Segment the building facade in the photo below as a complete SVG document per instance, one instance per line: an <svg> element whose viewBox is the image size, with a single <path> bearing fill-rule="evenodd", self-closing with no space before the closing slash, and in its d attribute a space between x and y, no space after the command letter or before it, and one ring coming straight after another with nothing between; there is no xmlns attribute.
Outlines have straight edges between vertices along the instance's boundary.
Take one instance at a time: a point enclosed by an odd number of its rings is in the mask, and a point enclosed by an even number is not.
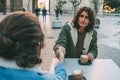
<svg viewBox="0 0 120 80"><path fill-rule="evenodd" d="M23 8L27 11L34 12L34 10L37 6L38 4L38 0L0 0L0 11L3 12L4 11L4 7L7 12L10 11L10 12L14 11L23 10ZM5 1L5 6L3 2Z"/></svg>
<svg viewBox="0 0 120 80"><path fill-rule="evenodd" d="M57 1L56 3L57 0L0 0L0 11L6 10L7 11L11 11L22 10L23 8L27 11L34 12L35 8L41 4L40 2L43 2L46 7L48 11L51 15L55 15L55 9L56 5ZM74 13L74 9L73 4L69 1L71 0L65 0L68 2L62 6L63 14L73 14ZM76 11L79 7L84 6L92 6L93 8L93 4L91 4L91 1L93 0L82 0L81 4L78 6L77 5ZM103 12L103 4L104 0L98 0L102 2L101 7L100 7L102 11L98 11L101 12ZM2 9L4 8L3 5L2 1L6 1L6 5L5 3L6 6L6 9ZM79 1L81 0L77 0Z"/></svg>

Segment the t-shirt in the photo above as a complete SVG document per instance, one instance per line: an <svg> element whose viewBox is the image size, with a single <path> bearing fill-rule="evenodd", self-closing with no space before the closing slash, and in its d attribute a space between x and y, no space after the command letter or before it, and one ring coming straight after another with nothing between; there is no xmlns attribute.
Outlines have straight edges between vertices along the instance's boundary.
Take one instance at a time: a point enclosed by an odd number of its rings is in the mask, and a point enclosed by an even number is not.
<svg viewBox="0 0 120 80"><path fill-rule="evenodd" d="M77 58L81 58L80 57L82 54L83 53L82 50L84 50L83 45L84 45L85 33L86 32L78 32L78 37L76 46L76 50Z"/></svg>

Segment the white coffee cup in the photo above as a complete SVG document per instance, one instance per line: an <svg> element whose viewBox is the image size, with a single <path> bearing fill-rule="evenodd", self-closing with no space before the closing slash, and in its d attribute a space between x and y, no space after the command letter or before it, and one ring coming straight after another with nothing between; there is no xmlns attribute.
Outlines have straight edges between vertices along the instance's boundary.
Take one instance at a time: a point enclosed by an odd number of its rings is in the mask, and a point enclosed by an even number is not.
<svg viewBox="0 0 120 80"><path fill-rule="evenodd" d="M73 80L81 80L83 78L84 72L81 70L74 70L73 73Z"/></svg>
<svg viewBox="0 0 120 80"><path fill-rule="evenodd" d="M88 55L81 55L80 59L81 63L87 63L88 61L88 57L89 59Z"/></svg>

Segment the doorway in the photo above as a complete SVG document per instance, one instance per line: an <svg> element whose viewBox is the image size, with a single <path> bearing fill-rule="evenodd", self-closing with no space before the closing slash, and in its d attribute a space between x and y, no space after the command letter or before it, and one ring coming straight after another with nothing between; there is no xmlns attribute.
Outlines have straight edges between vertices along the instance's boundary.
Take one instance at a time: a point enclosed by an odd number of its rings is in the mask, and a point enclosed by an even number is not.
<svg viewBox="0 0 120 80"><path fill-rule="evenodd" d="M47 10L48 15L50 12L50 0L38 0L38 6L41 10L42 9L45 7Z"/></svg>

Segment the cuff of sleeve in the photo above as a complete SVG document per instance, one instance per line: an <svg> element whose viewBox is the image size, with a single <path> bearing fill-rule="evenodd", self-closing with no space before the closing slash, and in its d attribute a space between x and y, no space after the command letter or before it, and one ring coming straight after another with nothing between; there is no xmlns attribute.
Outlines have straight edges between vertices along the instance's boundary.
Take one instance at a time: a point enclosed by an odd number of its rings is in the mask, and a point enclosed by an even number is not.
<svg viewBox="0 0 120 80"><path fill-rule="evenodd" d="M64 67L64 64L65 63L61 62L57 64L55 68L55 69L59 67Z"/></svg>
<svg viewBox="0 0 120 80"><path fill-rule="evenodd" d="M67 76L66 69L65 71L64 63L62 61L61 63L57 63L59 64L55 67L55 73L59 76L64 80L66 80Z"/></svg>

